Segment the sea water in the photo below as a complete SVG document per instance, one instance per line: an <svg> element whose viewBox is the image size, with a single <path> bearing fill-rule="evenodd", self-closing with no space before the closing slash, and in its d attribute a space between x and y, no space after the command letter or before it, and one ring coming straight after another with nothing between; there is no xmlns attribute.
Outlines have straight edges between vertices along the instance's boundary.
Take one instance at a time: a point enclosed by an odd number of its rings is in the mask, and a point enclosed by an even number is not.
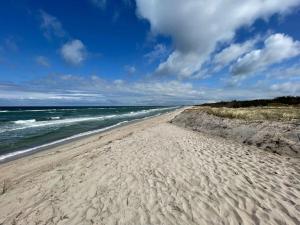
<svg viewBox="0 0 300 225"><path fill-rule="evenodd" d="M27 154L34 151L75 138L106 130L113 127L130 122L130 121L152 116L171 111L178 107L153 107L149 106L145 107L139 106L120 106L118 107L0 107L0 162L9 158L18 156L25 153Z"/></svg>

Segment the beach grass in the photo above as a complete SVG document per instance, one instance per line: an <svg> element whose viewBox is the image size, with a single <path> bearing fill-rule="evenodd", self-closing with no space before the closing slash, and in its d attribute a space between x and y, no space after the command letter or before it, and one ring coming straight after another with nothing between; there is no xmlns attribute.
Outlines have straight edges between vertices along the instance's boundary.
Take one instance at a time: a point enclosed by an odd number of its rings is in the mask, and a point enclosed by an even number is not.
<svg viewBox="0 0 300 225"><path fill-rule="evenodd" d="M196 107L190 110L198 110L206 112L206 113L220 117L233 119L254 120L259 120L280 121L295 121L300 120L300 107L290 106L275 106L253 107L237 108L219 107L200 106Z"/></svg>

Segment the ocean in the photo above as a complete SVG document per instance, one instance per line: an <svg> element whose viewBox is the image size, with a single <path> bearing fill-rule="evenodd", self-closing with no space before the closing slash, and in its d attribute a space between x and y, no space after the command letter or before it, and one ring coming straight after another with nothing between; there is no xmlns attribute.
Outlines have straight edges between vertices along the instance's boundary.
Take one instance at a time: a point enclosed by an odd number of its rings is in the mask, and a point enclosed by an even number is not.
<svg viewBox="0 0 300 225"><path fill-rule="evenodd" d="M29 154L49 146L53 145L76 138L103 131L127 123L131 121L153 116L168 112L174 110L179 107L163 107L119 106L117 107L0 107L0 162L5 161L11 158L18 157L25 154Z"/></svg>

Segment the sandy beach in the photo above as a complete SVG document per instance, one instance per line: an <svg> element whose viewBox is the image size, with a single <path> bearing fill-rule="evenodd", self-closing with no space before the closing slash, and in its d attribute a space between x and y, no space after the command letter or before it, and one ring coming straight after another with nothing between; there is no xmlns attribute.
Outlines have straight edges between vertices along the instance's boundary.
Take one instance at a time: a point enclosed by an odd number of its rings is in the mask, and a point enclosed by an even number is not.
<svg viewBox="0 0 300 225"><path fill-rule="evenodd" d="M223 138L186 129L168 122L183 110L183 109L131 124L62 145L55 148L0 165L0 225L62 224L82 225L89 224L125 224L129 225L138 224L166 224L300 224L300 158L275 154Z"/></svg>

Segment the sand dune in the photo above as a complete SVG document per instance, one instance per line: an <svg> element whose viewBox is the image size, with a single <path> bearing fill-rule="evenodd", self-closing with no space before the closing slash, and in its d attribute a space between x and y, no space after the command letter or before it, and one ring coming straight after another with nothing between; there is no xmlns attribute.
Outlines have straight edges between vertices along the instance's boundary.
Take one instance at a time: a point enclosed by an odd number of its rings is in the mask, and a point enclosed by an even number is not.
<svg viewBox="0 0 300 225"><path fill-rule="evenodd" d="M15 161L0 165L2 192L0 196L0 224L106 224L249 224L300 224L300 161L296 158L281 156L223 139L184 129L167 122L181 111L174 112L99 134Z"/></svg>

